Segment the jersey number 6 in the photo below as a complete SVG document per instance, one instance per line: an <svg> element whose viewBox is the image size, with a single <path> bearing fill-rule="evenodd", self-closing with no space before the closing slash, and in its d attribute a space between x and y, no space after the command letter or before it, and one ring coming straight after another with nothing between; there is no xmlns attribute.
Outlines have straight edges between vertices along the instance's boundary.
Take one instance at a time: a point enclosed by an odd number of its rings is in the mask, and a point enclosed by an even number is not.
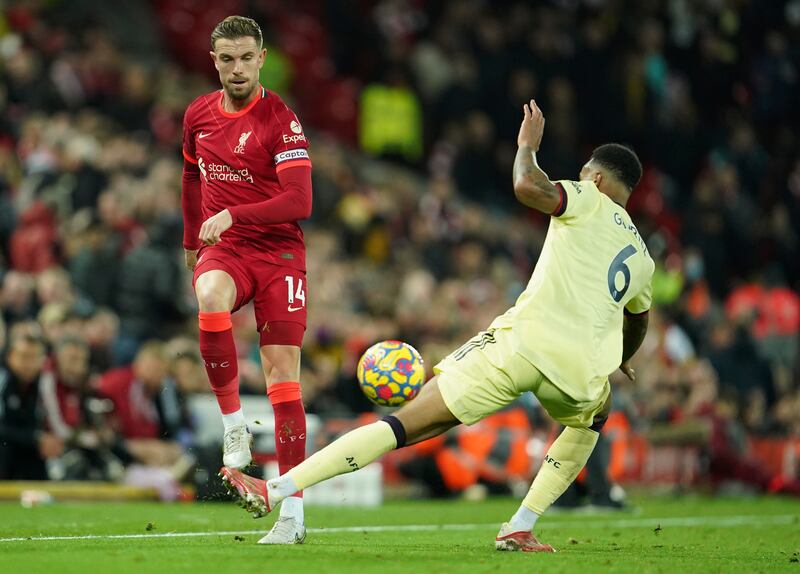
<svg viewBox="0 0 800 574"><path fill-rule="evenodd" d="M630 269L624 262L637 252L633 245L628 245L619 252L613 260L610 265L607 276L609 292L616 303L623 298L629 287L631 278ZM624 284L621 289L617 289L616 284L616 277L619 272L623 274L624 280Z"/></svg>

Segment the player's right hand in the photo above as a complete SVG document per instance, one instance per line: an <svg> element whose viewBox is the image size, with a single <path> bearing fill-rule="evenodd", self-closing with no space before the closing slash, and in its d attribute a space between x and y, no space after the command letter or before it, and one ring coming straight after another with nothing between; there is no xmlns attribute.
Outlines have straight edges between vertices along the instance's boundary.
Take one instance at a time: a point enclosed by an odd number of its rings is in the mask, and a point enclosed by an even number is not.
<svg viewBox="0 0 800 574"><path fill-rule="evenodd" d="M199 234L199 238L205 245L215 245L221 242L221 235L233 225L232 215L228 209L223 210L205 220L201 226Z"/></svg>
<svg viewBox="0 0 800 574"><path fill-rule="evenodd" d="M185 249L185 264L188 269L193 271L197 263L198 250L191 250Z"/></svg>
<svg viewBox="0 0 800 574"><path fill-rule="evenodd" d="M518 136L518 147L526 146L531 148L537 152L540 146L544 128L545 120L541 111L536 104L535 100L531 99L529 103L523 106L523 111L524 115Z"/></svg>

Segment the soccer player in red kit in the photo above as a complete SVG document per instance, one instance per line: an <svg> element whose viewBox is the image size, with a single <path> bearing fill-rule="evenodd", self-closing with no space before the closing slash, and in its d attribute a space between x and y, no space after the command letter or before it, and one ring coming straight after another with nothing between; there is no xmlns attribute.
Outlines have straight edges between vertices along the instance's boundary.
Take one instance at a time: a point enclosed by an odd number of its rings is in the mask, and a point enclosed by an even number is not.
<svg viewBox="0 0 800 574"><path fill-rule="evenodd" d="M298 221L310 216L312 201L311 166L308 153L308 143L298 119L279 96L261 87L258 74L266 56L259 24L248 18L231 15L218 24L211 35L212 57L224 89L198 97L189 106L184 117L183 148L184 161L183 182L184 244L187 266L194 271L193 282L199 306L200 349L213 390L216 395L224 423L224 465L240 469L251 463L250 436L239 401L237 356L232 333L231 314L253 299L260 338L260 352L269 398L274 409L276 448L280 472L285 473L305 458L306 424L299 383L301 346L306 324L305 242ZM282 504L281 517L261 544L300 544L305 537L302 497L293 497Z"/></svg>

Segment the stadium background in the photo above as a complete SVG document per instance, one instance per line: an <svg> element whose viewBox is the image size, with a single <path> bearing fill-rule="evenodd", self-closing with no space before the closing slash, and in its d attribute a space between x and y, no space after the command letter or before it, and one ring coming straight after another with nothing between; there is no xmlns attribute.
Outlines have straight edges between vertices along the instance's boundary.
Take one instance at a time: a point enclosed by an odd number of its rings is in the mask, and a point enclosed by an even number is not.
<svg viewBox="0 0 800 574"><path fill-rule="evenodd" d="M553 178L574 178L594 145L608 141L630 143L641 155L646 172L629 208L657 263L650 333L633 362L639 376L635 386L615 376L615 416L609 425L612 477L615 481L718 488L735 479L759 491L781 489L800 469L800 365L798 361L800 226L800 3L708 0L503 2L398 0L309 2L164 0L117 3L33 0L5 3L0 21L0 221L2 344L19 334L41 332L53 346L65 337L84 339L91 348L89 387L100 385L111 369L129 364L147 341L163 341L163 360L149 366L158 388L177 388L185 398L209 390L196 345L196 311L180 242L181 118L191 99L219 86L208 54L210 29L227 14L247 14L262 24L269 53L262 80L292 105L310 136L314 176L314 213L304 225L309 253L309 326L305 341L302 383L308 410L325 423L319 441L372 412L354 382L355 362L369 343L389 337L410 341L431 365L512 304L524 286L543 242L548 220L515 204L509 183L522 102L535 96L548 119L539 162ZM522 404L465 437L457 435L413 454L435 467L405 471L428 480L429 493L460 493L481 482L503 491L528 478L535 469L525 457L553 431L534 405ZM247 309L235 316L243 389L257 397L264 394L253 320ZM193 444L191 416L172 428L164 446ZM137 454L140 462L178 464L183 458L165 451ZM408 458L389 459L388 479L398 481ZM91 424L113 426L114 415Z"/></svg>

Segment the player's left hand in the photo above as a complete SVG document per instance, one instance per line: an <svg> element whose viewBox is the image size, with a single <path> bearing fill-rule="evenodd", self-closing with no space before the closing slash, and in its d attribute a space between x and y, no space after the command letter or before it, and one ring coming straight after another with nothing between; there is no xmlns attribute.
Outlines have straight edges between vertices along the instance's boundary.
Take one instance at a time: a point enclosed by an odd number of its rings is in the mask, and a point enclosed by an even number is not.
<svg viewBox="0 0 800 574"><path fill-rule="evenodd" d="M627 361L620 365L620 369L627 377L630 381L635 381L635 371Z"/></svg>
<svg viewBox="0 0 800 574"><path fill-rule="evenodd" d="M215 245L221 241L221 234L231 227L233 223L231 214L227 208L204 221L200 229L199 238L205 245Z"/></svg>

